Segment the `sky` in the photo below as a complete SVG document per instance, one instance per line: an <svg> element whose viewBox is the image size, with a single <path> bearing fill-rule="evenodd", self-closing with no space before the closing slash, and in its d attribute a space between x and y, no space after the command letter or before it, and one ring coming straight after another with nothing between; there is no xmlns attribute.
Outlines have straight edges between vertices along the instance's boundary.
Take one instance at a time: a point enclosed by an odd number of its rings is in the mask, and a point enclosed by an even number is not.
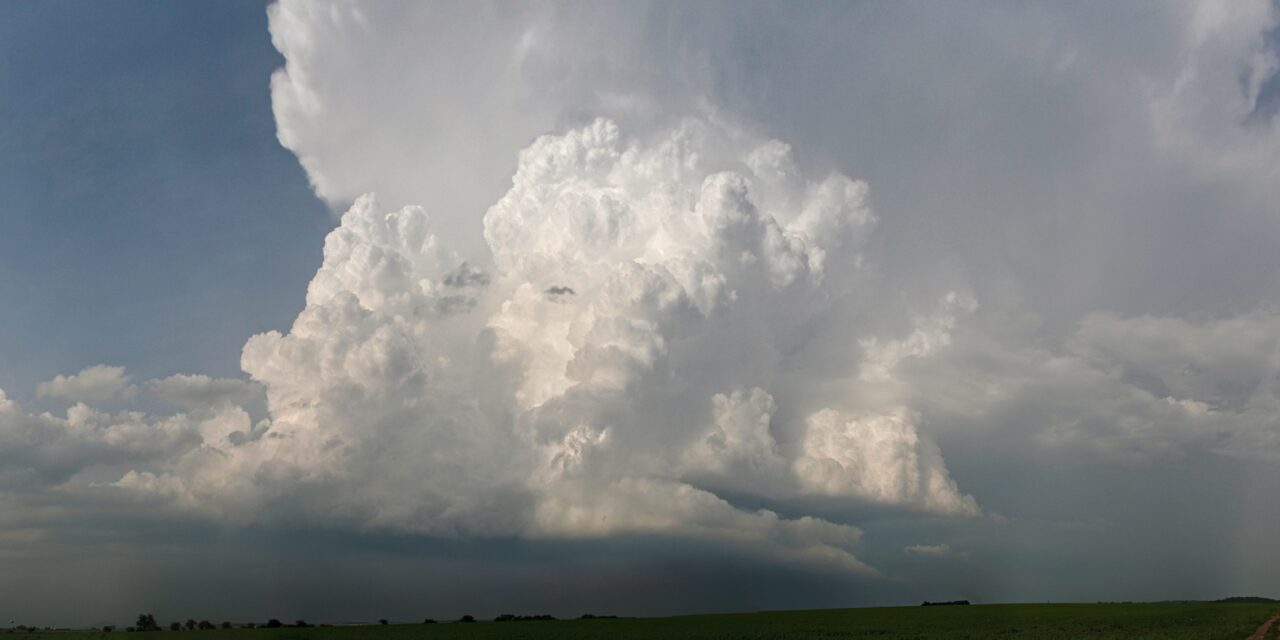
<svg viewBox="0 0 1280 640"><path fill-rule="evenodd" d="M168 619L345 621L523 613L639 615L900 604L964 598L979 602L1148 600L1280 594L1272 569L1280 560L1280 251L1280 6L1271 0L1105 3L904 2L898 3L279 3L49 3L0 5L0 575L0 619L39 625L125 624L143 610Z"/></svg>

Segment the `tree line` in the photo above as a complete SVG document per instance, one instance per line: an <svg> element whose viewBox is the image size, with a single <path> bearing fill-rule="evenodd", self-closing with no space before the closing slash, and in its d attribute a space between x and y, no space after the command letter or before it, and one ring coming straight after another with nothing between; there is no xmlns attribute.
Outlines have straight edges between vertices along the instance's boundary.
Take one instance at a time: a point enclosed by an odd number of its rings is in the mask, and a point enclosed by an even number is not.
<svg viewBox="0 0 1280 640"><path fill-rule="evenodd" d="M198 622L193 619L188 619L185 623L176 621L169 624L167 628L171 631L186 631L225 629L231 629L237 626L228 621L224 621L219 624L215 624L207 619ZM134 625L126 628L126 632L145 632L162 631L162 627L151 613L139 614ZM256 628L260 626L264 628L297 627L307 627L312 626L303 620L298 620L291 625L287 625L278 619L273 618L260 625L252 622L239 624L239 628ZM105 632L114 631L114 626L105 626L101 629Z"/></svg>
<svg viewBox="0 0 1280 640"><path fill-rule="evenodd" d="M262 628L302 628L314 626L303 620L297 620L291 624L287 624L274 617L261 624L252 622L235 624L226 621L216 624L208 620L197 621L191 618L183 622L174 621L163 627L152 613L144 613L137 616L135 624L126 628L125 632L153 632L166 630L173 631L196 631L222 629L227 630L235 628L247 629ZM553 616L547 614L525 615L503 614L494 618L494 622L548 621L557 619ZM595 615L590 613L580 616L578 620L613 619L618 617L611 615ZM473 615L465 615L453 622L464 623L474 623L478 620ZM107 633L116 631L115 625L104 625L100 630ZM422 624L434 624L438 621L427 617ZM377 620L380 625L388 625L389 621L385 618ZM21 631L34 628L30 628L19 625L13 629ZM317 626L327 627L331 625L321 624Z"/></svg>

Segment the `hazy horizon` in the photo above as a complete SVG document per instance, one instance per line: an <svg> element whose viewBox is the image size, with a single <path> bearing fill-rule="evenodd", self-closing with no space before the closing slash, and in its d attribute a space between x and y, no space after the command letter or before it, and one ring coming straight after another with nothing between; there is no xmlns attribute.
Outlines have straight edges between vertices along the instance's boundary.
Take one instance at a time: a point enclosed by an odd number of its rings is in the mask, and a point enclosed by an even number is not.
<svg viewBox="0 0 1280 640"><path fill-rule="evenodd" d="M1099 3L641 2L561 3L252 1L158 4L109 2L0 3L0 559L0 619L38 626L126 624L143 611L163 620L406 621L517 613L649 615L882 605L965 599L977 602L1144 601L1280 595L1273 570L1280 553L1280 122L1280 1Z"/></svg>

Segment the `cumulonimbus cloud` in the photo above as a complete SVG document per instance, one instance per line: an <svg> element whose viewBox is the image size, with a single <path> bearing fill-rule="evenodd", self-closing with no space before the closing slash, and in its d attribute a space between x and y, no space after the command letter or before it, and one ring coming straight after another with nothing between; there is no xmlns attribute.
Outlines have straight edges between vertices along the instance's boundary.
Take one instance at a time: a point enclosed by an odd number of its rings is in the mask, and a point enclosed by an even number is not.
<svg viewBox="0 0 1280 640"><path fill-rule="evenodd" d="M182 375L144 383L153 397L191 409L169 420L186 447L138 459L104 489L148 495L182 508L237 520L268 518L282 511L307 521L454 536L596 537L620 534L672 535L734 541L790 558L807 558L867 570L851 553L860 536L855 526L736 507L726 495L784 502L814 497L959 516L979 515L981 509L951 481L938 450L917 429L919 417L892 392L896 359L927 354L945 341L956 306L954 294L942 302L943 320L927 322L911 336L862 343L843 317L851 301L866 296L862 252L876 225L864 184L836 173L810 178L796 166L788 146L721 123L690 119L658 135L634 138L604 119L562 134L541 137L521 153L511 187L482 220L491 261L473 265L451 251L429 212L414 206L385 211L371 195L359 199L325 241L324 259L307 292L307 303L289 331L255 335L244 347L242 367L265 392L268 415L256 424L242 408L257 392L253 385ZM828 361L832 348L849 354L833 372ZM878 372L869 384L859 374L868 363ZM85 421L68 417L64 430Z"/></svg>
<svg viewBox="0 0 1280 640"><path fill-rule="evenodd" d="M35 413L0 393L0 484L14 492L48 488L151 503L234 522L288 519L333 526L467 537L582 538L640 534L712 539L860 571L856 519L815 518L817 504L970 518L984 511L951 477L933 434L949 428L1102 456L1178 456L1201 448L1221 455L1276 458L1276 313L1264 310L1205 320L1095 313L1068 320L1065 340L1000 333L1018 302L982 317L978 301L959 286L893 300L867 263L879 223L864 182L797 162L790 147L728 117L696 90L726 78L710 72L716 42L684 41L695 64L671 54L671 78L638 73L627 57L652 48L619 10L606 25L532 9L519 20L486 22L483 11L449 21L458 57L416 56L423 82L399 76L403 43L424 41L415 28L443 22L394 5L344 6L283 2L270 9L273 39L288 61L271 85L281 142L299 157L320 197L347 211L325 241L324 256L292 328L251 337L241 355L250 382L183 375L133 384L122 368L99 366L40 385L41 399L68 401L65 414ZM1276 124L1243 127L1277 65L1257 26L1274 12L1262 2L1235 16L1208 2L1178 30L1177 55L1159 55L1149 85L1141 110L1145 145L1187 161L1195 175L1266 195L1274 187ZM100 411L83 402L130 400L136 388L178 412ZM1039 60L1064 73L1080 62L1066 35ZM571 94L572 109L614 116L594 120L545 97ZM467 36L475 30L501 34L501 47ZM940 544L906 547L909 554L947 548ZM439 84L467 99L440 100Z"/></svg>
<svg viewBox="0 0 1280 640"><path fill-rule="evenodd" d="M823 352L813 342L849 340L845 331L830 330L840 302L857 295L862 247L875 224L863 184L837 174L807 180L795 166L787 146L718 124L691 119L650 140L629 138L611 121L599 120L583 128L540 138L522 153L511 189L484 217L484 233L493 261L481 268L461 261L432 229L432 215L417 207L385 212L371 196L359 199L326 242L325 260L308 290L308 304L289 333L256 335L244 348L243 368L267 389L272 425L255 441L227 450L226 465L263 465L300 486L331 486L338 511L362 522L439 534L594 536L625 532L744 536L846 549L856 530L737 509L714 492L718 486L776 499L818 494L951 514L979 514L975 501L958 492L935 450L916 433L914 413L893 403L856 403L815 376L805 354ZM843 373L854 385L859 363L853 359ZM844 531L840 544L819 531Z"/></svg>

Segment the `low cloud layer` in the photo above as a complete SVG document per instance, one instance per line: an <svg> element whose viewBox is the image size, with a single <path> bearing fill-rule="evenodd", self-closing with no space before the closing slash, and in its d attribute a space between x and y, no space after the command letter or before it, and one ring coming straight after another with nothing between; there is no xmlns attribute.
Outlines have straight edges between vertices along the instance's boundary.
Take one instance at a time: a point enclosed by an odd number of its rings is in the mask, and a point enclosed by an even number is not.
<svg viewBox="0 0 1280 640"><path fill-rule="evenodd" d="M1208 454L1274 461L1280 450L1280 426L1275 420L1280 384L1280 314L1272 310L1259 310L1225 318L1201 320L1144 316L1126 318L1103 312L1087 315L1058 348L1020 344L1010 336L977 336L938 359L932 367L913 370L911 388L932 414L979 438L1033 438L1036 446L1140 462Z"/></svg>

